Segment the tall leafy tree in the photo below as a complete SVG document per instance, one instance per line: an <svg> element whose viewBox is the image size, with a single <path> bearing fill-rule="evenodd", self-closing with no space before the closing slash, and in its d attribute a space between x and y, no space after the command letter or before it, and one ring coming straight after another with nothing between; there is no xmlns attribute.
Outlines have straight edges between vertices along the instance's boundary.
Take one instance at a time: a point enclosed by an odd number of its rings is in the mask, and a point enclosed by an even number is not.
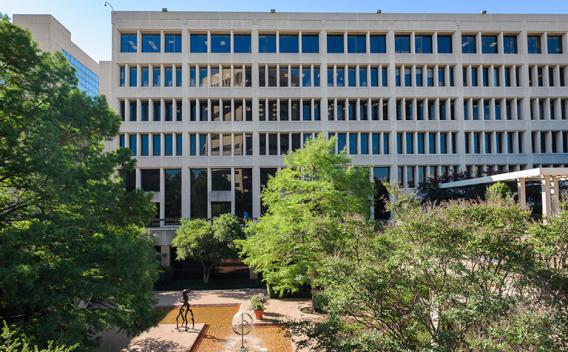
<svg viewBox="0 0 568 352"><path fill-rule="evenodd" d="M151 291L157 270L157 263L150 239L143 228L154 211L148 197L140 192L127 192L116 170L133 168L133 164L126 150L108 153L103 152L103 142L112 138L118 133L120 119L109 107L104 97L90 98L78 90L74 71L62 55L39 52L29 33L10 23L6 17L0 20L0 147L0 317L17 326L35 342L41 345L52 339L57 344L73 345L79 343L79 349L86 349L96 341L94 337L100 330L116 327L132 334L145 330L156 322Z"/></svg>
<svg viewBox="0 0 568 352"><path fill-rule="evenodd" d="M202 266L203 282L207 285L212 270L220 263L222 259L233 258L238 255L235 245L235 241L243 238L243 231L239 219L233 215L229 214L224 214L215 218L210 222L204 219L198 219L182 220L181 225L176 232L176 235L172 242L177 251L177 260L193 259L200 262Z"/></svg>
<svg viewBox="0 0 568 352"><path fill-rule="evenodd" d="M262 193L262 200L268 210L257 222L251 222L247 228L249 237L239 243L244 262L255 270L262 273L263 278L272 289L280 293L296 291L303 285L311 285L317 277L322 262L326 256L351 249L353 237L342 224L355 215L359 215L361 219L368 219L373 191L373 184L370 180L369 168L363 167L353 167L345 152L335 153L335 139L326 140L322 135L309 141L305 147L286 156L284 160L285 167L278 171L275 177L271 178Z"/></svg>

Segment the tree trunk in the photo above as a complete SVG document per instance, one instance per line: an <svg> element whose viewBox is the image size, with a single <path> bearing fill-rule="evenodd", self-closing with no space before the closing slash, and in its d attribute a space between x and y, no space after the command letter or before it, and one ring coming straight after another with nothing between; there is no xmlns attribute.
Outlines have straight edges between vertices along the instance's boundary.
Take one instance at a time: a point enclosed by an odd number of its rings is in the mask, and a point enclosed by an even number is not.
<svg viewBox="0 0 568 352"><path fill-rule="evenodd" d="M207 285L209 281L210 273L211 269L213 268L214 264L206 265L206 263L202 261L201 264L202 264L203 274L203 281L205 285Z"/></svg>

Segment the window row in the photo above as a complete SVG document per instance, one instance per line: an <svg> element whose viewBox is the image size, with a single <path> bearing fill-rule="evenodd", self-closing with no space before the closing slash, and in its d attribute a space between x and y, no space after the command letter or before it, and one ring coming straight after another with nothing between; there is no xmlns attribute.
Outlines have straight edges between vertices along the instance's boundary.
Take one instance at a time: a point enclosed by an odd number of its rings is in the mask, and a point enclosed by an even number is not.
<svg viewBox="0 0 568 352"><path fill-rule="evenodd" d="M396 119L399 120L456 120L456 99L446 98L419 99L409 98L396 99Z"/></svg>
<svg viewBox="0 0 568 352"><path fill-rule="evenodd" d="M352 121L379 120L389 120L388 99L357 99L335 98L331 98L327 100L328 104L328 121L343 121L348 120Z"/></svg>
<svg viewBox="0 0 568 352"><path fill-rule="evenodd" d="M395 70L395 79L397 87L442 87L446 86L451 87L455 86L454 79L454 73L455 67L447 65L424 66L408 65L398 65Z"/></svg>
<svg viewBox="0 0 568 352"><path fill-rule="evenodd" d="M341 65L327 65L327 83L328 87L388 87L388 76L387 65L370 65L347 66Z"/></svg>
<svg viewBox="0 0 568 352"><path fill-rule="evenodd" d="M475 98L470 98L468 99L464 99L464 120L523 120L522 111L522 98L505 99L483 98L479 99Z"/></svg>
<svg viewBox="0 0 568 352"><path fill-rule="evenodd" d="M190 121L252 121L252 100L248 99L236 99L224 98L222 99L205 99L189 100L190 117Z"/></svg>
<svg viewBox="0 0 568 352"><path fill-rule="evenodd" d="M370 154L377 155L381 154L386 155L390 154L390 132L380 132L370 133L364 132L360 133L356 132L352 132L348 133L344 132L333 132L328 134L329 138L336 137L336 153L345 151L348 155L368 155Z"/></svg>
<svg viewBox="0 0 568 352"><path fill-rule="evenodd" d="M207 65L189 65L189 87L252 87L252 71L250 65Z"/></svg>
<svg viewBox="0 0 568 352"><path fill-rule="evenodd" d="M520 131L492 131L480 132L472 131L464 133L464 145L466 154L515 154L524 153L524 132Z"/></svg>
<svg viewBox="0 0 568 352"><path fill-rule="evenodd" d="M319 65L269 65L259 64L259 87L320 87L320 69Z"/></svg>
<svg viewBox="0 0 568 352"><path fill-rule="evenodd" d="M131 100L127 99L119 100L119 111L122 121L129 121L133 122L138 121L167 121L182 121L182 99L157 99L137 100Z"/></svg>
<svg viewBox="0 0 568 352"><path fill-rule="evenodd" d="M251 33L215 32L191 32L189 36L189 53L252 53ZM320 53L319 33L296 33L262 32L258 34L258 53ZM376 53L387 54L387 39L385 34L365 33L348 33L328 32L326 38L326 53L346 53L353 54ZM182 49L182 38L181 33L148 32L140 34L140 43L138 33L120 33L120 52L167 53L180 53ZM461 33L461 54L515 54L519 53L519 33ZM394 53L441 54L453 54L453 33L418 33L396 33L394 39ZM563 54L563 40L564 34L548 33L530 33L527 37L527 53L532 54Z"/></svg>
<svg viewBox="0 0 568 352"><path fill-rule="evenodd" d="M519 87L522 85L521 78L522 66L492 66L469 65L462 67L462 81L464 87L476 87L480 86L487 87Z"/></svg>
<svg viewBox="0 0 568 352"><path fill-rule="evenodd" d="M534 65L529 67L529 81L528 85L534 87L566 87L566 83L568 75L568 66L551 65L547 66L542 66Z"/></svg>
<svg viewBox="0 0 568 352"><path fill-rule="evenodd" d="M252 133L224 133L220 134L216 133L198 133L200 134L191 133L189 136L189 156L196 156L253 156L253 142Z"/></svg>
<svg viewBox="0 0 568 352"><path fill-rule="evenodd" d="M179 133L145 133L141 134L119 134L119 148L128 148L130 151L132 156L180 156L184 155L183 150L183 136Z"/></svg>
<svg viewBox="0 0 568 352"><path fill-rule="evenodd" d="M121 65L119 68L119 83L120 87L175 87L183 87L183 80L182 65Z"/></svg>
<svg viewBox="0 0 568 352"><path fill-rule="evenodd" d="M568 120L568 98L534 98L530 100L531 107L530 105L531 120Z"/></svg>
<svg viewBox="0 0 568 352"><path fill-rule="evenodd" d="M532 149L533 153L568 153L568 131L532 131L531 134L531 141Z"/></svg>
<svg viewBox="0 0 568 352"><path fill-rule="evenodd" d="M320 100L314 99L269 99L259 98L259 121L319 121L321 118L321 113Z"/></svg>
<svg viewBox="0 0 568 352"><path fill-rule="evenodd" d="M457 154L457 132L397 132L397 154L400 155L425 154Z"/></svg>
<svg viewBox="0 0 568 352"><path fill-rule="evenodd" d="M430 178L447 177L459 171L459 165L413 165L409 166L397 166L397 178L399 187L404 188L414 188L424 183Z"/></svg>
<svg viewBox="0 0 568 352"><path fill-rule="evenodd" d="M471 178L474 178L491 175L502 173L525 170L527 169L527 165L503 164L498 165L466 165L464 172Z"/></svg>

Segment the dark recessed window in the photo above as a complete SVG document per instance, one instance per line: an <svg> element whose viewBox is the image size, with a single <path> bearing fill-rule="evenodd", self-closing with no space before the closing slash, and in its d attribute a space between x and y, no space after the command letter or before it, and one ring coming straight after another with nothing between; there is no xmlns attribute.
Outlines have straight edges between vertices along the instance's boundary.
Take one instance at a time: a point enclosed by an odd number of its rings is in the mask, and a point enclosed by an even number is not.
<svg viewBox="0 0 568 352"><path fill-rule="evenodd" d="M231 169L212 169L212 191L231 191Z"/></svg>
<svg viewBox="0 0 568 352"><path fill-rule="evenodd" d="M498 41L497 36L492 35L486 36L488 35L484 35L483 37L482 35L482 53L485 54L497 54L498 52Z"/></svg>
<svg viewBox="0 0 568 352"><path fill-rule="evenodd" d="M558 35L554 36L550 35L547 38L548 54L562 54L563 52L562 40L562 36Z"/></svg>
<svg viewBox="0 0 568 352"><path fill-rule="evenodd" d="M165 34L165 52L181 52L181 34L177 33L169 33Z"/></svg>
<svg viewBox="0 0 568 352"><path fill-rule="evenodd" d="M195 53L207 53L207 34L191 34L190 39L190 52Z"/></svg>
<svg viewBox="0 0 568 352"><path fill-rule="evenodd" d="M279 34L279 52L282 53L298 53L299 51L299 44L298 35L283 34Z"/></svg>
<svg viewBox="0 0 568 352"><path fill-rule="evenodd" d="M507 54L517 54L518 51L517 46L517 36L515 35L506 35L503 37L504 53Z"/></svg>
<svg viewBox="0 0 568 352"><path fill-rule="evenodd" d="M432 53L432 36L430 35L416 35L415 38L415 52L418 53Z"/></svg>
<svg viewBox="0 0 568 352"><path fill-rule="evenodd" d="M395 52L398 53L410 53L410 35L396 35L395 38Z"/></svg>
<svg viewBox="0 0 568 352"><path fill-rule="evenodd" d="M539 35L531 35L529 36L528 37L528 53L531 54L540 54L542 53L541 44L541 36Z"/></svg>
<svg viewBox="0 0 568 352"><path fill-rule="evenodd" d="M157 34L142 34L142 52L160 52L160 35L159 33Z"/></svg>
<svg viewBox="0 0 568 352"><path fill-rule="evenodd" d="M477 52L476 47L476 36L474 35L463 35L462 38L462 53L467 54L474 54Z"/></svg>
<svg viewBox="0 0 568 352"><path fill-rule="evenodd" d="M249 34L235 34L234 37L234 52L237 53L251 53L251 35Z"/></svg>
<svg viewBox="0 0 568 352"><path fill-rule="evenodd" d="M337 35L328 35L327 38L327 53L344 53L344 46L343 37L342 33Z"/></svg>
<svg viewBox="0 0 568 352"><path fill-rule="evenodd" d="M160 169L140 169L141 179L141 190L148 192L160 192Z"/></svg>
<svg viewBox="0 0 568 352"><path fill-rule="evenodd" d="M260 34L259 37L259 52L262 53L276 53L276 35L274 34Z"/></svg>
<svg viewBox="0 0 568 352"><path fill-rule="evenodd" d="M317 34L302 34L302 53L319 53L319 35Z"/></svg>
<svg viewBox="0 0 568 352"><path fill-rule="evenodd" d="M137 52L137 34L132 34L122 33L121 36L121 52Z"/></svg>
<svg viewBox="0 0 568 352"><path fill-rule="evenodd" d="M207 190L207 169L190 169L190 185L191 193L190 191L191 203L191 210L190 214L191 218L207 218L208 191Z"/></svg>
<svg viewBox="0 0 568 352"><path fill-rule="evenodd" d="M348 35L348 53L366 53L366 36L364 35Z"/></svg>
<svg viewBox="0 0 568 352"><path fill-rule="evenodd" d="M437 46L438 46L437 50L439 54L452 54L453 52L452 37L451 35L438 35L437 38Z"/></svg>
<svg viewBox="0 0 568 352"><path fill-rule="evenodd" d="M373 53L386 53L386 39L385 35L371 35L370 38L370 52Z"/></svg>
<svg viewBox="0 0 568 352"><path fill-rule="evenodd" d="M212 34L211 37L211 52L214 53L229 53L230 51L230 35L228 34Z"/></svg>

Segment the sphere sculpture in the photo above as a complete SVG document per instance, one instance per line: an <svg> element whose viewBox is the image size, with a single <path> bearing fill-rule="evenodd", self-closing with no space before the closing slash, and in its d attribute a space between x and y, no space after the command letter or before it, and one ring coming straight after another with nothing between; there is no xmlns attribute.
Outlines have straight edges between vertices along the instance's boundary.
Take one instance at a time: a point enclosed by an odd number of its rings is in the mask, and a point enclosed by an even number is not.
<svg viewBox="0 0 568 352"><path fill-rule="evenodd" d="M232 328L235 333L236 334L241 336L241 343L240 352L248 352L244 344L244 336L249 334L253 329L253 319L251 315L245 312L239 312L234 315L232 322Z"/></svg>

